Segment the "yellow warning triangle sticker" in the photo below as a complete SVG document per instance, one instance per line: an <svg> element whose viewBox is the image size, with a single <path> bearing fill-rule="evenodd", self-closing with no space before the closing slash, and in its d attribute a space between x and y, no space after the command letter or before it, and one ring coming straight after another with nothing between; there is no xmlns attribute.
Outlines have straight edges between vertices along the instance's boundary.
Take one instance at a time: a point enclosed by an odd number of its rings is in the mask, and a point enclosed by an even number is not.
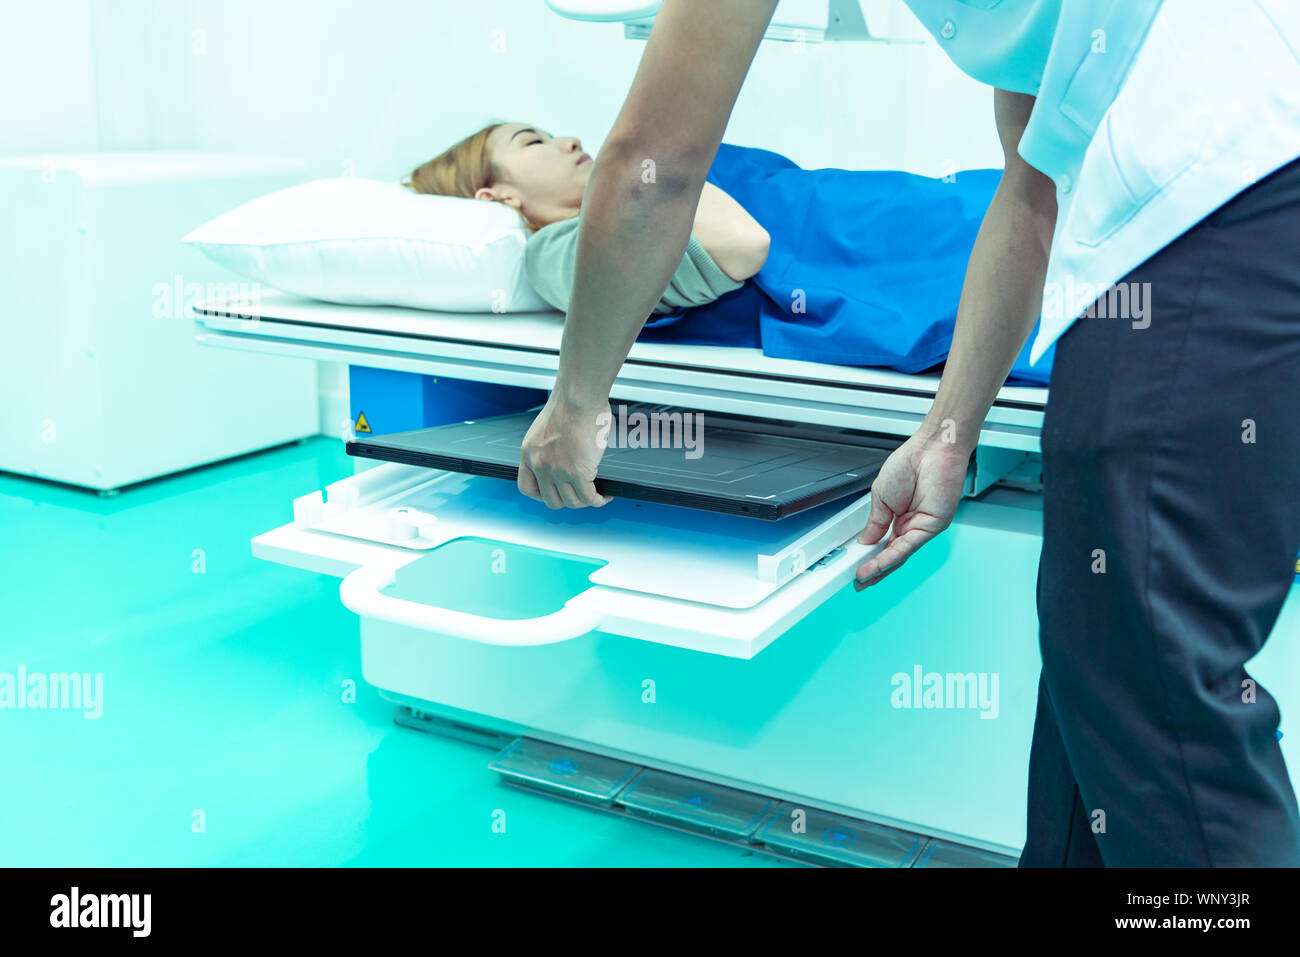
<svg viewBox="0 0 1300 957"><path fill-rule="evenodd" d="M358 433L371 433L372 431L363 412L361 412L354 427L354 431Z"/></svg>

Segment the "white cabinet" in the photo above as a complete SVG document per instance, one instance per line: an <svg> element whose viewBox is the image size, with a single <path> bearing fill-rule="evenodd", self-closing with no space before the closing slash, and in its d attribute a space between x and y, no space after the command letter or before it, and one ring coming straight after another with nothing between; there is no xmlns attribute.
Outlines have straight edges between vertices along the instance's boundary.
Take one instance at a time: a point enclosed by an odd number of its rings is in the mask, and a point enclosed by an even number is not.
<svg viewBox="0 0 1300 957"><path fill-rule="evenodd" d="M248 285L179 242L196 225L258 195L303 181L306 173L301 161L254 157L177 154L84 154L0 159L0 418L0 470L107 490L315 434L319 429L315 362L207 349L195 343L188 308L195 299L214 298L214 291Z"/></svg>

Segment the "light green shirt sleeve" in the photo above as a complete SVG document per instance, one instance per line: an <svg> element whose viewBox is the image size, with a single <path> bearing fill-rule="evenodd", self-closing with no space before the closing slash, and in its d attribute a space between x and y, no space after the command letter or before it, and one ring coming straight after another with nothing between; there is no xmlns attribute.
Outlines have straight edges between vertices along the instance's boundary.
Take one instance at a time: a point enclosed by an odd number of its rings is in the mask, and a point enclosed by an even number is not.
<svg viewBox="0 0 1300 957"><path fill-rule="evenodd" d="M540 296L558 310L567 312L574 278L579 219L575 217L542 227L528 239L525 249L525 266L527 278ZM707 305L726 293L740 288L744 282L732 279L723 272L696 237L692 233L681 263L673 274L653 313L663 315L682 307Z"/></svg>

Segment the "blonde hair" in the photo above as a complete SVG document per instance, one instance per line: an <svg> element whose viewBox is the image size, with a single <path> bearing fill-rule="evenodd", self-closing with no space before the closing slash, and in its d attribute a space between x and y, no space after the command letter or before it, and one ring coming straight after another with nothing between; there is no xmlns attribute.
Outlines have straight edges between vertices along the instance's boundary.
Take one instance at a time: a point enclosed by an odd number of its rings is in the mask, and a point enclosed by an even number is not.
<svg viewBox="0 0 1300 957"><path fill-rule="evenodd" d="M474 198L480 188L489 188L499 182L509 182L509 176L493 162L487 143L491 133L504 123L492 123L462 139L437 156L414 169L403 185L421 194ZM533 233L543 225L532 223L524 213L519 212L523 225Z"/></svg>

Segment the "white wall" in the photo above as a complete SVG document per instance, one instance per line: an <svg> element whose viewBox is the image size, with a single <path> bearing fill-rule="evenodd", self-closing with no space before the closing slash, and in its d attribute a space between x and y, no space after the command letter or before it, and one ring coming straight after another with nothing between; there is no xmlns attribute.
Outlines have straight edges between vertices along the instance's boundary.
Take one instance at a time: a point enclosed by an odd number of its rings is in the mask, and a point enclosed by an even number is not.
<svg viewBox="0 0 1300 957"><path fill-rule="evenodd" d="M528 120L556 134L578 134L589 152L597 153L626 95L645 42L624 39L621 25L567 21L533 0L0 0L0 155L81 150L221 151L304 157L314 176L399 177L452 142L491 120ZM728 142L777 150L805 167L900 168L935 176L949 170L1002 164L993 124L991 91L959 73L932 41L924 44L855 43L798 45L772 41L761 46L724 138ZM900 0L868 0L906 35L924 36ZM323 376L323 389L337 399L344 382L338 369Z"/></svg>
<svg viewBox="0 0 1300 957"><path fill-rule="evenodd" d="M454 139L493 119L528 119L554 132L579 134L589 151L599 147L625 96L645 43L623 38L621 25L567 21L534 0L0 0L0 152L9 154L78 149L232 151L305 156L320 175L398 176ZM999 165L989 91L960 74L933 43L903 46L880 43L807 44L768 42L761 47L727 130L727 141L777 150L806 166L901 167L929 173L950 159L959 166ZM900 0L892 0L897 17L911 19Z"/></svg>
<svg viewBox="0 0 1300 957"><path fill-rule="evenodd" d="M91 0L0 0L0 156L37 153L94 151L98 146L97 123L90 13Z"/></svg>

